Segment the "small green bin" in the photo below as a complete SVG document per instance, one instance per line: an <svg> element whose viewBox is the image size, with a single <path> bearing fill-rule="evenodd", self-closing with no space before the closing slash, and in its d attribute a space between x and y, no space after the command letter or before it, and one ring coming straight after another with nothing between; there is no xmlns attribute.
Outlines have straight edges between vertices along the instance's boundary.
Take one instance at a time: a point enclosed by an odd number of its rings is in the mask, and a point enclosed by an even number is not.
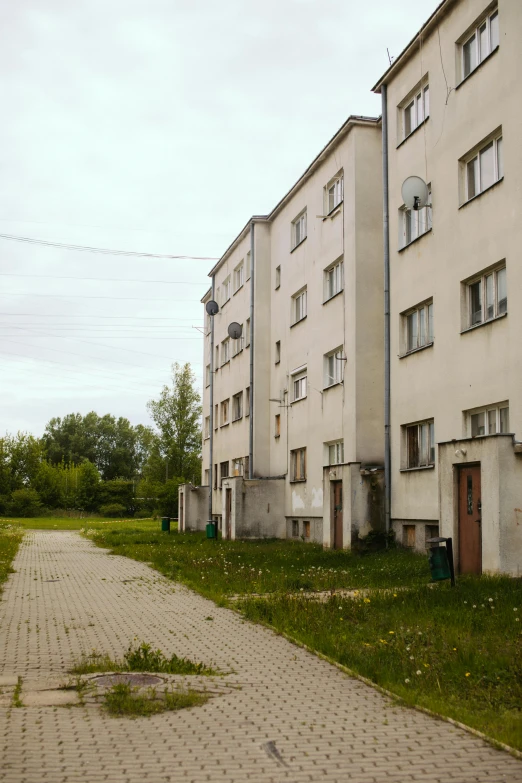
<svg viewBox="0 0 522 783"><path fill-rule="evenodd" d="M161 521L161 531L166 532L170 533L170 518L168 517L163 517Z"/></svg>
<svg viewBox="0 0 522 783"><path fill-rule="evenodd" d="M206 535L207 539L211 539L216 538L216 523L212 522L208 522L206 526Z"/></svg>
<svg viewBox="0 0 522 783"><path fill-rule="evenodd" d="M429 550L429 562L432 579L435 581L443 580L451 578L451 572L448 557L448 553L446 547L437 546Z"/></svg>

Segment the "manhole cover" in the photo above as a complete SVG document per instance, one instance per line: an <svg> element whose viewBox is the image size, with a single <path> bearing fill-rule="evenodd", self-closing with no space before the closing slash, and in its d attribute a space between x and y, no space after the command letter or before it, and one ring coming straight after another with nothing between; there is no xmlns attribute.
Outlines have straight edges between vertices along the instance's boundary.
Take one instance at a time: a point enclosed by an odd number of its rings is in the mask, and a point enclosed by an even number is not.
<svg viewBox="0 0 522 783"><path fill-rule="evenodd" d="M137 673L123 673L119 674L103 675L92 679L98 686L110 687L122 683L139 687L156 685L162 682L161 678L153 675Z"/></svg>

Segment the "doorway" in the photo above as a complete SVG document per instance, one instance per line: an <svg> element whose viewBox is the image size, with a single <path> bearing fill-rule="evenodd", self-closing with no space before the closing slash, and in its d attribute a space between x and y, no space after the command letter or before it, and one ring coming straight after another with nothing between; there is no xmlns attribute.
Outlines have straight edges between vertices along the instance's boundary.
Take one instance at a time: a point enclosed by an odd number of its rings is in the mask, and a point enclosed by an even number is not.
<svg viewBox="0 0 522 783"><path fill-rule="evenodd" d="M184 492L182 491L179 496L179 513L178 528L180 531L184 531Z"/></svg>
<svg viewBox="0 0 522 783"><path fill-rule="evenodd" d="M225 509L225 537L227 540L231 540L231 521L232 499L232 488L226 488Z"/></svg>
<svg viewBox="0 0 522 783"><path fill-rule="evenodd" d="M342 481L332 481L331 484L332 506L333 528L333 549L343 549L343 498Z"/></svg>
<svg viewBox="0 0 522 783"><path fill-rule="evenodd" d="M458 516L459 570L460 574L482 574L482 544L481 521L481 468L479 463L475 465L463 466L459 468L458 487Z"/></svg>

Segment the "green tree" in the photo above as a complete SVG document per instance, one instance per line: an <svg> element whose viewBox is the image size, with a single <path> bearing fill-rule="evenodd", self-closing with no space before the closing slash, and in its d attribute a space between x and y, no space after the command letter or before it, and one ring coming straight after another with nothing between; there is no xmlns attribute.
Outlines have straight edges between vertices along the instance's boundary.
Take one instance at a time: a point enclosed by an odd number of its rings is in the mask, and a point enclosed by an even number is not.
<svg viewBox="0 0 522 783"><path fill-rule="evenodd" d="M37 491L43 504L50 508L57 508L61 507L63 503L62 488L62 479L60 466L56 466L47 461L42 461L39 466L31 487Z"/></svg>
<svg viewBox="0 0 522 783"><path fill-rule="evenodd" d="M159 432L159 440L158 453L165 462L165 479L173 476L188 480L197 480L201 472L201 399L195 385L196 379L189 363L182 365L174 363L172 367L172 385L163 387L159 399L149 401L147 408Z"/></svg>
<svg viewBox="0 0 522 783"><path fill-rule="evenodd" d="M95 465L87 460L85 460L78 468L78 477L77 504L78 508L91 512L98 509L102 484L100 474Z"/></svg>
<svg viewBox="0 0 522 783"><path fill-rule="evenodd" d="M28 433L19 432L15 435L6 434L0 445L0 494L6 493L26 487L34 480L44 456L42 442Z"/></svg>
<svg viewBox="0 0 522 783"><path fill-rule="evenodd" d="M42 506L38 492L30 488L21 488L13 491L11 495L10 512L14 517L38 517L42 510Z"/></svg>

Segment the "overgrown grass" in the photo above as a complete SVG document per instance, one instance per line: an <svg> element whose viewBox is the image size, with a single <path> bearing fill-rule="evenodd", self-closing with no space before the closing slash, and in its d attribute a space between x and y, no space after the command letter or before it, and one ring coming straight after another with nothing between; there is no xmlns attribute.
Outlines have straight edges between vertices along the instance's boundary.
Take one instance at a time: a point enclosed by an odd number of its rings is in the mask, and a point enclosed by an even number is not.
<svg viewBox="0 0 522 783"><path fill-rule="evenodd" d="M111 715L131 717L147 716L167 711L173 711L200 705L208 701L208 695L193 690L179 691L166 688L161 695L154 689L149 689L145 694L125 683L118 683L105 693L104 700L104 707Z"/></svg>
<svg viewBox="0 0 522 783"><path fill-rule="evenodd" d="M2 585L7 579L9 574L13 573L12 562L18 550L18 548L23 537L23 530L11 523L0 521L0 596L2 592Z"/></svg>
<svg viewBox="0 0 522 783"><path fill-rule="evenodd" d="M161 525L161 520L154 520L150 519L140 520L116 520L107 518L97 517L82 518L76 517L51 517L17 518L12 517L0 519L0 526L4 524L10 524L24 529L45 530L79 530L89 527L96 527L100 525L110 525L116 527L127 528L131 525L135 525L141 530L151 530L160 529Z"/></svg>
<svg viewBox="0 0 522 783"><path fill-rule="evenodd" d="M82 657L71 669L71 673L79 675L97 672L150 672L189 675L205 675L209 676L219 674L218 672L200 662L194 662L186 658L181 658L173 654L170 658L166 657L160 649L154 650L149 644L142 642L137 648L131 645L125 654L123 661L113 660L108 656L95 651Z"/></svg>

